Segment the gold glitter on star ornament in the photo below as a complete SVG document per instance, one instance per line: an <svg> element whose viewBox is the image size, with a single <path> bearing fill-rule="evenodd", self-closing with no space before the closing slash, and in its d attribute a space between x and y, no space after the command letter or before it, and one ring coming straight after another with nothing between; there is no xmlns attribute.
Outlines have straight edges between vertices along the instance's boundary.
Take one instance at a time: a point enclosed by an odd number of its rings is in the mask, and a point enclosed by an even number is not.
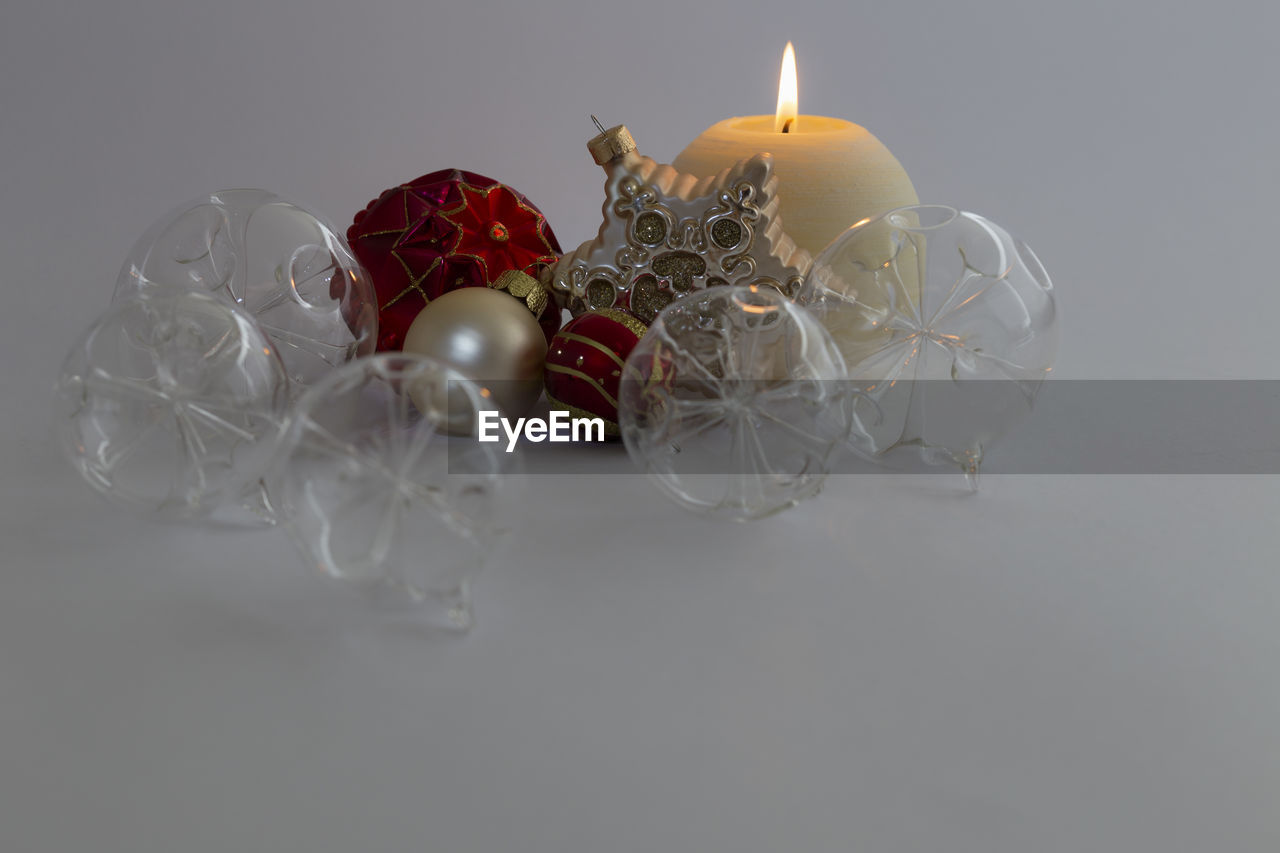
<svg viewBox="0 0 1280 853"><path fill-rule="evenodd" d="M772 287L791 297L795 295L813 259L784 232L778 213L777 180L772 173L772 158L767 152L748 158L712 177L699 179L637 153L632 135L621 125L602 131L587 143L594 159L607 173L604 220L596 237L560 259L549 274L548 289L576 316L587 311L615 308L626 310L647 324L670 302L702 288L725 285L759 285Z"/></svg>

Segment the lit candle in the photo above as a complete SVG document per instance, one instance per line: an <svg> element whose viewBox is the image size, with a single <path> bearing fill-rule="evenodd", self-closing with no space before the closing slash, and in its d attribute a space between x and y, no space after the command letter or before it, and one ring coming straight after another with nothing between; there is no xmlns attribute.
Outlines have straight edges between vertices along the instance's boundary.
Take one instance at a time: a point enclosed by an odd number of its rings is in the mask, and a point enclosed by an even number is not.
<svg viewBox="0 0 1280 853"><path fill-rule="evenodd" d="M780 78L778 106L775 115L737 117L719 121L701 134L682 151L672 164L678 170L701 177L712 176L742 159L760 152L772 153L778 185L781 224L788 235L801 247L815 255L851 224L900 206L918 204L918 197L907 174L892 153L865 128L843 119L798 114L798 95L793 46L788 42Z"/></svg>

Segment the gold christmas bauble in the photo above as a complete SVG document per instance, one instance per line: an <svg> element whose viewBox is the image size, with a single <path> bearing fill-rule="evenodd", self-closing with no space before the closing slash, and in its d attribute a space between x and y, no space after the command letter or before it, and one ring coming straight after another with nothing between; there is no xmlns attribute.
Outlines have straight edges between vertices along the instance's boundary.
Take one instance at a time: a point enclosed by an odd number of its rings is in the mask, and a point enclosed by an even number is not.
<svg viewBox="0 0 1280 853"><path fill-rule="evenodd" d="M467 287L446 293L429 302L419 313L406 332L403 352L429 356L447 364L480 386L485 396L507 417L517 418L527 413L541 394L543 366L547 348L546 339L537 321L523 303L508 294L485 287ZM470 426L451 423L450 432L470 431Z"/></svg>

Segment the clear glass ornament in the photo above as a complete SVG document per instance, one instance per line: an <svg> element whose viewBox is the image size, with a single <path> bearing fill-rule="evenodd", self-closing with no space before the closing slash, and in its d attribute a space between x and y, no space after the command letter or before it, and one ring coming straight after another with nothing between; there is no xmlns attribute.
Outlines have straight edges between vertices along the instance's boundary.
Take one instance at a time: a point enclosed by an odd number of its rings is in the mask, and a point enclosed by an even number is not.
<svg viewBox="0 0 1280 853"><path fill-rule="evenodd" d="M940 205L919 205L898 209L849 228L816 258L797 299L817 316L842 351L856 395L852 447L867 456L888 461L897 450L914 449L928 464L958 464L974 487L984 452L991 444L1030 412L1041 383L1053 368L1058 342L1057 314L1051 281L1031 249L1000 226L979 215Z"/></svg>
<svg viewBox="0 0 1280 853"><path fill-rule="evenodd" d="M846 439L851 420L844 364L838 350L818 321L770 286L714 287L688 295L665 308L626 360L619 392L619 425L629 454L672 500L689 509L739 520L763 518L819 493L837 451Z"/></svg>
<svg viewBox="0 0 1280 853"><path fill-rule="evenodd" d="M272 521L272 511L261 479L288 401L288 384L280 358L257 325L239 310L204 294L169 290L113 304L70 350L57 386L56 431L66 456L90 485L111 500L171 517L193 518L223 510L227 520Z"/></svg>
<svg viewBox="0 0 1280 853"><path fill-rule="evenodd" d="M468 580L483 563L507 513L517 485L510 475L521 472L520 453L507 453L505 443L479 443L473 430L479 411L496 409L479 388L443 363L427 357L408 354L381 354L348 363L309 389L297 400L282 438L271 481L286 527L305 560L328 575L360 586L385 603L417 605L427 610L422 620L465 631L472 623ZM468 435L445 435L445 431L469 428Z"/></svg>
<svg viewBox="0 0 1280 853"><path fill-rule="evenodd" d="M157 287L173 287L209 293L243 308L265 331L280 354L292 383L300 390L352 358L372 352L376 342L378 313L372 285L339 232L315 213L265 190L255 189L222 190L187 203L154 223L133 247L121 271L114 294L117 301Z"/></svg>

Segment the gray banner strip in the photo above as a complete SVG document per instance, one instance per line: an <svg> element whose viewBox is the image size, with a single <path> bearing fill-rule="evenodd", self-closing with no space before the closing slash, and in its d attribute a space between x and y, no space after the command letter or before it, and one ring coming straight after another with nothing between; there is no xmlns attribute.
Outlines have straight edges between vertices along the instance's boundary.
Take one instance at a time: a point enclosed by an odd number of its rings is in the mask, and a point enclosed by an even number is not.
<svg viewBox="0 0 1280 853"><path fill-rule="evenodd" d="M1000 439L984 443L982 474L1280 474L1280 380L1052 380L1041 383L1029 415L1024 412ZM965 418L982 429L1001 422L992 411L1025 409L1027 386L1012 382L966 380L895 383L892 399L879 398L887 420L876 428L883 447L897 434L892 418L907 419L905 401L911 397L912 424L923 423L926 436L943 434L936 427L944 423L954 429ZM610 476L619 475L611 457L621 452L620 442L578 447L520 440L530 473L593 474L604 462ZM923 463L915 447L899 447L872 459L855 452L856 440L828 460L833 473L934 473L947 469ZM687 453L676 465L683 474L727 475L728 453ZM851 382L818 395L830 399L855 399L864 386ZM864 418L878 410L861 397L856 409ZM545 418L548 412L544 401L530 415ZM966 422L958 433L968 435Z"/></svg>
<svg viewBox="0 0 1280 853"><path fill-rule="evenodd" d="M1031 414L988 450L981 468L985 474L1280 474L1280 380L1055 380L1042 383Z"/></svg>

